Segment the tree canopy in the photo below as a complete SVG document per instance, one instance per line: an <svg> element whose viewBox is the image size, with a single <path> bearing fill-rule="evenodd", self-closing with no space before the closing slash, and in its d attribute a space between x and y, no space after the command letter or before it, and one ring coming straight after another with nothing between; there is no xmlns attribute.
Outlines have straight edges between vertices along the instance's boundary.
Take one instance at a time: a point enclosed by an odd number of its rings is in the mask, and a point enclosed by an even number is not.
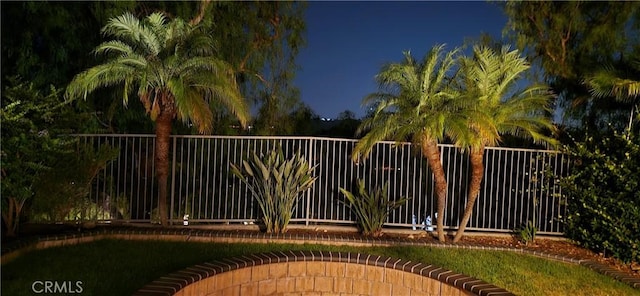
<svg viewBox="0 0 640 296"><path fill-rule="evenodd" d="M305 27L303 16L305 4L296 2L230 1L153 1L77 2L8 2L2 1L2 72L3 80L10 75L18 75L26 81L32 81L36 88L45 89L51 84L59 88L66 86L76 73L98 63L90 50L105 40L100 33L100 29L111 18L130 10L134 16L141 17L160 11L171 17L186 19L201 17L200 22L216 41L216 47L221 59L226 61L237 70L237 80L243 95L259 108L266 111L257 119L265 125L275 123L278 133L293 133L296 126L287 119L305 108L292 82L297 68L295 61L299 48L303 48ZM152 132L152 125L148 118L139 115L145 106L134 101L126 107L114 103L113 96L123 96L118 90L107 89L95 93L85 102L77 102L78 109L93 113L95 123L84 125L104 129L111 132ZM214 113L213 133L236 133L239 131L228 127L237 124L225 110ZM182 133L196 132L187 125L177 125L178 130ZM11 21L16 18L38 20L24 23Z"/></svg>
<svg viewBox="0 0 640 296"><path fill-rule="evenodd" d="M611 64L621 60L631 51L640 46L640 36L637 32L640 27L640 2L629 1L615 2L593 2L579 1L561 2L515 1L501 4L509 20L504 32L519 49L523 51L536 67L543 69L546 80L558 95L559 105L565 113L565 124L597 128L607 124L612 121L621 121L619 115L626 113L629 107L624 104L615 104L601 100L594 100L587 87L582 82L585 77L600 69L605 64Z"/></svg>

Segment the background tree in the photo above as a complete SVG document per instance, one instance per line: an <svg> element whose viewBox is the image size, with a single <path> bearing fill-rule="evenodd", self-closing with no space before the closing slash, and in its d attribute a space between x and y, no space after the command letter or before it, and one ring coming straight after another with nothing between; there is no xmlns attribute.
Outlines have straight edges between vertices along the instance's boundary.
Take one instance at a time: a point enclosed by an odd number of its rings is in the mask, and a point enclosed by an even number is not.
<svg viewBox="0 0 640 296"><path fill-rule="evenodd" d="M213 40L197 26L193 26L179 18L168 21L162 13L153 13L141 21L129 12L119 17L111 19L101 32L115 39L100 44L94 51L98 54L104 54L109 57L104 63L93 67L77 75L67 88L65 95L70 98L86 98L88 93L102 87L123 85L124 89L122 101L125 106L128 102L129 92L135 90L147 113L155 123L156 138L155 165L159 190L158 207L162 225L167 225L167 181L169 165L169 139L173 123L177 119L193 124L201 134L211 131L212 117L209 102L216 100L222 101L244 126L248 120L248 109L238 90L233 70L227 63L217 57Z"/></svg>
<svg viewBox="0 0 640 296"><path fill-rule="evenodd" d="M221 57L230 63L237 71L238 79L243 95L256 105L258 113L255 124L256 133L272 135L293 133L296 127L292 115L307 108L301 103L299 90L292 84L297 68L295 59L300 49L305 45L304 37L305 27L304 18L305 2L256 1L250 2L220 1L211 3L207 8L203 23L209 22L213 24L207 31L214 36L218 36L221 43L220 50Z"/></svg>
<svg viewBox="0 0 640 296"><path fill-rule="evenodd" d="M2 219L6 228L2 235L12 236L16 234L21 220L23 208L33 196L33 189L41 175L51 168L57 159L63 155L72 152L73 140L65 135L73 131L69 128L83 119L81 114L75 113L72 108L61 99L58 90L52 87L45 93L39 92L32 83L24 83L14 78L7 80L2 92L2 107L0 111L1 131L2 135L0 149L0 180L2 195Z"/></svg>
<svg viewBox="0 0 640 296"><path fill-rule="evenodd" d="M602 128L612 121L625 123L629 108L629 104L621 104L603 100L593 100L587 88L582 82L584 78L600 68L602 64L613 63L626 55L630 49L640 46L640 39L637 33L640 26L638 19L640 15L640 2L588 2L582 1L560 2L538 2L516 1L501 3L509 19L505 31L511 39L536 67L543 69L544 77L558 97L558 106L564 110L566 124L575 127Z"/></svg>
<svg viewBox="0 0 640 296"><path fill-rule="evenodd" d="M167 16L185 19L197 16L204 31L215 37L218 56L229 63L237 70L236 79L242 94L257 106L253 109L277 110L277 115L263 112L282 134L294 133L296 126L292 117L305 109L292 82L297 68L295 61L298 51L304 44L304 17L305 3L252 1L123 1L87 2L2 2L1 6L2 20L2 75L4 79L10 75L19 75L26 81L34 81L34 88L45 92L50 84L62 89L80 71L95 63L95 57L89 52L106 39L98 33L109 19L129 11L135 16L142 18L154 12L164 12ZM92 117L81 125L86 132L137 133L151 133L155 124L144 114L142 102L132 101L125 107L114 99L123 97L120 89L108 89L97 90L86 100L74 103L79 111L92 113ZM214 114L213 134L240 134L242 130L231 127L240 125L232 113L217 110ZM181 133L197 133L197 129L177 122L174 128ZM20 23L15 19L31 19L39 21ZM266 108L268 104L279 106Z"/></svg>
<svg viewBox="0 0 640 296"><path fill-rule="evenodd" d="M67 2L61 1L4 1L0 3L2 16L0 29L2 33L1 68L3 85L10 83L7 79L17 76L33 85L34 90L44 93L49 91L51 85L58 89L64 89L74 75L94 62L95 57L89 52L103 40L99 31L109 18L134 8L135 2L129 1ZM132 103L129 109L118 110L116 105L105 103L111 101L112 93L108 91L101 91L94 94L89 100L75 102L74 106L79 113L89 113L93 116L87 118L77 127L79 132L90 132L115 131L119 129L118 124L126 124L131 127L145 126L146 119L135 112L137 105ZM112 119L116 109L121 117ZM20 20L34 20L26 23Z"/></svg>
<svg viewBox="0 0 640 296"><path fill-rule="evenodd" d="M620 63L616 66L612 65L607 65L602 69L585 79L585 83L589 88L592 95L598 99L609 99L613 98L614 100L632 104L627 130L631 131L634 120L638 121L638 107L640 103L640 49L637 49L634 56L625 61Z"/></svg>
<svg viewBox="0 0 640 296"><path fill-rule="evenodd" d="M31 82L36 90L45 90L51 85L57 88L61 88L69 82L74 75L93 62L94 58L90 53L91 49L101 42L101 36L97 33L110 17L121 14L135 6L133 1L68 2L60 1L39 2L25 1L7 2L3 1L1 5L2 22L2 77L4 83L9 77L18 76L25 81ZM34 20L28 22L21 20Z"/></svg>
<svg viewBox="0 0 640 296"><path fill-rule="evenodd" d="M320 127L317 135L327 137L348 138L352 138L356 137L356 131L358 130L358 126L361 124L361 120L357 119L355 113L349 110L344 111L340 112L335 120L325 121L320 120L315 123Z"/></svg>
<svg viewBox="0 0 640 296"><path fill-rule="evenodd" d="M450 81L447 76L454 66L457 49L443 55L443 44L433 47L426 55L422 61L416 61L409 52L404 52L405 57L403 63L394 63L384 66L376 77L380 90L364 98L363 104L373 103L378 105L373 117L364 119L357 133L367 132L355 146L352 158L357 161L369 154L376 142L391 138L397 141L405 141L409 139L420 148L421 153L427 160L435 180L438 210L437 226L439 241L445 241L444 230L444 214L447 192L447 182L440 158L438 142L443 140L449 122L457 110L454 98L449 90Z"/></svg>
<svg viewBox="0 0 640 296"><path fill-rule="evenodd" d="M460 70L459 99L468 102L463 110L466 120L466 126L470 131L463 136L454 138L458 146L465 150L469 149L471 171L471 175L466 204L454 242L460 241L474 209L475 202L480 191L484 172L484 154L486 146L495 146L500 143L502 135L509 134L521 137L530 137L537 142L555 143L555 140L544 134L544 130L551 131L556 130L549 116L552 94L548 86L540 84L529 86L519 91L518 81L531 66L522 58L517 50L510 51L508 47L503 47L498 53L489 47L474 46L473 51L473 56L461 58Z"/></svg>

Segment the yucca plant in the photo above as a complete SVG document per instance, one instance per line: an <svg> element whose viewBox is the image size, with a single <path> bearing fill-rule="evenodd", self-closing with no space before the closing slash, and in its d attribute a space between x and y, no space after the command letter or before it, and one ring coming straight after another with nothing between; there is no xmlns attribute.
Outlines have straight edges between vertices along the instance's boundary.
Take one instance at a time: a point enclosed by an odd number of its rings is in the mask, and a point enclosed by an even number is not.
<svg viewBox="0 0 640 296"><path fill-rule="evenodd" d="M348 204L352 211L356 214L357 222L361 229L362 235L378 237L382 235L382 229L383 225L387 219L390 212L402 206L409 198L401 198L398 200L389 200L387 194L388 182L385 183L382 188L378 187L374 188L370 193L365 188L363 180L358 180L358 194L357 196L343 188L340 188L341 193L345 195L346 201L341 201Z"/></svg>
<svg viewBox="0 0 640 296"><path fill-rule="evenodd" d="M261 158L255 151L250 159L242 161L241 167L231 164L231 171L236 176L246 185L258 203L262 212L262 217L267 233L281 233L285 232L300 194L311 187L317 178L312 176L314 168L303 158L298 154L294 154L292 158L285 159L281 148L270 152Z"/></svg>
<svg viewBox="0 0 640 296"><path fill-rule="evenodd" d="M529 220L528 222L524 224L521 228L517 229L516 232L521 242L523 242L525 245L529 245L530 243L534 243L536 236L537 232L537 228L534 223L533 221Z"/></svg>

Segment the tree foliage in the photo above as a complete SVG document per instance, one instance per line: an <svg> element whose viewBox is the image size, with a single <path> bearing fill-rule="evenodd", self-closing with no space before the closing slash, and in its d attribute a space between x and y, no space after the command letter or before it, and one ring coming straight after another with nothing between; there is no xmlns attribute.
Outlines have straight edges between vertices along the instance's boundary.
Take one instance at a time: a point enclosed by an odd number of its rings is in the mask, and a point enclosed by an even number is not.
<svg viewBox="0 0 640 296"><path fill-rule="evenodd" d="M245 84L243 88L245 96L249 98L259 106L256 127L258 134L292 134L296 127L291 117L292 114L306 107L300 102L300 92L293 84L297 67L294 59L305 44L303 36L305 29L303 14L306 4L302 2L265 2L261 1L252 3L234 2L220 2L218 9L228 5L230 9L241 10L238 14L227 13L222 21L235 22L233 25L239 33L231 37L240 39L239 46L228 47L224 56L236 66ZM224 34L230 34L221 23L215 30L224 30ZM249 34L241 33L248 30Z"/></svg>
<svg viewBox="0 0 640 296"><path fill-rule="evenodd" d="M92 2L56 1L4 1L0 4L2 8L2 79L5 84L8 77L18 75L25 81L31 82L36 90L46 92L50 84L59 89L63 89L78 72L95 62L95 57L90 51L103 40L99 31L109 18L134 9L135 1L96 1ZM87 101L74 102L78 112L92 113L81 126L83 132L131 130L137 132L147 132L151 130L149 120L138 114L137 110L141 110L143 106L134 104L127 109L119 109L120 105L112 104L112 97L120 95L112 90L97 92ZM26 22L20 20L35 20ZM116 113L121 117L114 117ZM144 125L148 129L141 129Z"/></svg>
<svg viewBox="0 0 640 296"><path fill-rule="evenodd" d="M33 190L39 177L51 167L59 157L72 151L72 144L74 140L63 135L71 132L70 126L77 123L76 120L83 120L60 97L60 93L56 88L52 87L44 94L34 88L34 84L22 82L14 78L9 80L9 84L4 86L2 94L2 109L0 113L2 135L0 149L0 174L2 197L2 217L6 227L8 235L13 235L17 231L23 207L27 201L33 197Z"/></svg>
<svg viewBox="0 0 640 296"><path fill-rule="evenodd" d="M463 125L452 130L458 130L462 132L452 134L453 141L464 150L469 150L470 154L471 176L466 205L454 242L461 239L474 208L475 201L481 189L481 184L484 174L484 152L486 147L499 145L503 135L512 135L524 138L530 138L539 143L553 143L557 142L547 134L556 130L549 116L552 94L548 86L541 84L533 84L518 90L518 84L531 65L521 56L519 50L511 50L507 45L498 50L475 45L472 57L461 57L460 62L459 80L457 95L462 107L459 111L466 119Z"/></svg>
<svg viewBox="0 0 640 296"><path fill-rule="evenodd" d="M194 127L200 133L209 133L212 129L212 114L211 107L222 105L239 120L241 126L245 127L249 119L249 110L238 89L233 69L223 60L218 57L213 38L202 30L205 27L190 24L179 18L169 20L163 13L154 13L140 20L129 12L111 19L103 29L102 33L113 39L96 46L94 53L105 56L107 60L76 75L66 89L65 96L71 99L87 98L88 94L98 89L106 87L122 87L122 105L128 105L130 93L135 93L149 116L155 123L156 140L155 149L155 166L159 189L158 208L162 225L167 225L167 181L169 170L169 139L174 121L179 120ZM214 100L220 104L211 105Z"/></svg>
<svg viewBox="0 0 640 296"><path fill-rule="evenodd" d="M90 50L101 41L101 36L97 33L107 20L111 17L133 8L133 1L98 1L94 2L38 1L3 1L1 5L2 9L2 73L3 81L10 76L18 75L26 81L32 82L37 90L46 89L50 84L60 89L67 84L75 74L88 65L92 63L94 57L90 54Z"/></svg>
<svg viewBox="0 0 640 296"><path fill-rule="evenodd" d="M128 11L137 17L143 17L155 12L164 12L167 16L188 19L202 16L200 23L216 42L216 49L221 59L226 61L236 70L238 83L243 95L262 110L257 122L260 127L274 125L274 129L260 129L264 132L284 134L296 132L296 126L290 118L305 109L292 82L296 70L295 57L304 44L304 23L303 14L306 4L297 2L233 1L157 1L55 2L8 2L2 1L2 71L3 79L9 75L20 75L27 81L33 81L36 89L45 90L50 83L59 88L65 87L75 74L97 63L91 50L105 40L98 32L109 19ZM143 114L144 106L138 102L133 102L125 107L113 99L124 96L119 90L108 88L96 92L85 101L75 103L80 110L93 113L92 122L85 125L93 131L148 133L153 131L153 125L150 119ZM212 132L218 134L239 134L241 130L231 127L239 124L233 115L224 110L214 113ZM179 124L175 127L182 133L197 132L191 126ZM20 22L15 19L32 19L38 22Z"/></svg>
<svg viewBox="0 0 640 296"><path fill-rule="evenodd" d="M638 108L640 104L640 48L638 48L631 57L624 59L615 65L608 64L585 79L584 83L588 86L591 93L596 99L627 103L631 104L631 110L628 123L627 130L631 131L634 121L640 120L638 116L640 112Z"/></svg>
<svg viewBox="0 0 640 296"><path fill-rule="evenodd" d="M606 127L609 121L623 110L629 110L627 106L599 100L593 100L582 80L605 64L619 60L640 44L640 39L637 33L640 26L640 3L631 1L617 2L595 2L577 1L563 2L515 1L502 3L505 13L510 17L505 31L518 48L523 51L534 64L544 70L545 78L559 96L561 107L565 109L568 124L579 126L583 123L591 127Z"/></svg>
<svg viewBox="0 0 640 296"><path fill-rule="evenodd" d="M106 198L102 195L91 200L88 198L91 192L91 187L101 171L112 161L118 157L119 149L105 144L95 147L91 144L83 143L75 145L74 153L62 155L53 164L51 169L42 174L33 188L35 197L31 206L30 216L35 220L53 222L71 221L80 222L86 220L97 220L110 219L111 209L103 207L111 205L116 202L115 198ZM95 204L94 201L101 201L100 205Z"/></svg>
<svg viewBox="0 0 640 296"><path fill-rule="evenodd" d="M372 104L377 107L372 117L365 118L358 129L358 133L367 132L356 144L352 156L355 161L367 156L378 141L392 139L401 142L409 139L419 147L422 154L427 160L434 177L436 188L438 215L437 223L439 240L445 241L443 220L447 194L447 183L441 161L439 148L437 144L445 138L445 133L449 136L465 131L459 129L463 124L464 117L458 112L461 107L452 88L450 76L456 61L455 56L458 50L444 52L444 45L436 45L428 51L422 60L415 60L409 51L404 53L405 58L402 62L386 64L376 76L380 91L367 96L363 101L364 104Z"/></svg>
<svg viewBox="0 0 640 296"><path fill-rule="evenodd" d="M301 2L257 1L215 1L208 4L192 6L190 15L195 15L197 11L203 15L202 24L210 35L215 37L218 43L217 48L221 58L228 62L237 72L237 79L244 97L254 104L258 112L254 126L254 132L260 134L290 134L295 132L296 126L292 117L306 107L300 101L300 93L293 83L297 67L295 59L300 49L305 45L304 38L305 26L303 15L306 4ZM180 6L170 1L158 6L169 11L176 11L172 6ZM221 122L228 121L228 113L219 113L216 118ZM222 131L227 128L223 126L215 126Z"/></svg>
<svg viewBox="0 0 640 296"><path fill-rule="evenodd" d="M584 246L608 256L612 256L627 262L631 261L640 262L640 184L640 138L638 133L625 134L610 132L608 135L601 136L587 135L581 140L576 140L574 144L565 146L565 150L572 158L571 172L569 176L559 179L568 201L566 235Z"/></svg>

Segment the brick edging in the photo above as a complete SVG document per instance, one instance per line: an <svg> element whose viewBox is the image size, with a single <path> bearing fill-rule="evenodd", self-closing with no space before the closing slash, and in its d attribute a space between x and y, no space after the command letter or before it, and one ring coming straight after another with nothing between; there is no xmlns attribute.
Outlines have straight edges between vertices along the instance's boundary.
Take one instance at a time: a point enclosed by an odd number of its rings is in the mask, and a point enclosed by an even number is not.
<svg viewBox="0 0 640 296"><path fill-rule="evenodd" d="M189 285L205 279L209 277L239 269L269 264L291 262L334 262L374 266L397 270L421 276L430 278L476 295L514 295L513 293L484 281L435 266L422 263L389 257L356 253L320 251L291 251L287 252L275 252L255 254L216 261L193 266L157 279L135 292L133 296L168 295L173 295Z"/></svg>
<svg viewBox="0 0 640 296"><path fill-rule="evenodd" d="M3 264L29 251L54 246L75 244L110 238L115 239L144 239L149 236L157 239L170 238L174 240L213 242L235 242L258 243L271 242L306 243L363 246L420 246L433 247L517 252L547 259L571 263L587 267L599 273L609 276L634 288L640 289L640 279L629 276L608 266L593 261L552 254L535 250L510 247L496 247L462 243L423 242L405 238L369 238L351 235L287 233L281 234L271 234L259 232L243 232L223 230L208 230L181 228L101 227L83 232L72 232L28 238L2 245L0 262Z"/></svg>

